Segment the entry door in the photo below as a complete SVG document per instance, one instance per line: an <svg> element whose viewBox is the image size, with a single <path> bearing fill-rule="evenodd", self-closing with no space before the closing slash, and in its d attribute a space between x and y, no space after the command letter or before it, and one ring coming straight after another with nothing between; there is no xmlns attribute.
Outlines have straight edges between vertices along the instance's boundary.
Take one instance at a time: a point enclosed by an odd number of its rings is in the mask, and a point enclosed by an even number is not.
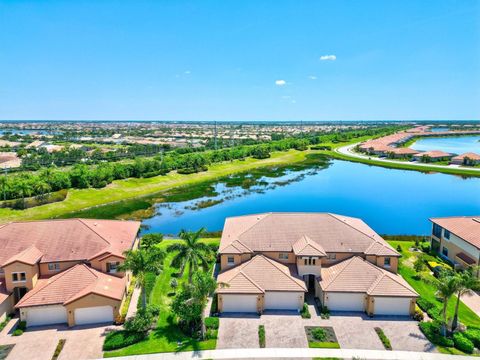
<svg viewBox="0 0 480 360"><path fill-rule="evenodd" d="M28 289L25 287L15 287L14 290L14 300L15 304L19 302L23 296L27 293Z"/></svg>

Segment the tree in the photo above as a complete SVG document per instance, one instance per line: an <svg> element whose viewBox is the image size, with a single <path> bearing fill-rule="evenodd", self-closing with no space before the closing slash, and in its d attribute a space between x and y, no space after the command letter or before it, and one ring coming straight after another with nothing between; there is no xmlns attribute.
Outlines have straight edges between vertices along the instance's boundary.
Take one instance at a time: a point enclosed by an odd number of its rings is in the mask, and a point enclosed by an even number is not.
<svg viewBox="0 0 480 360"><path fill-rule="evenodd" d="M416 259L413 265L416 272L419 273L425 270L425 256L424 254L420 254Z"/></svg>
<svg viewBox="0 0 480 360"><path fill-rule="evenodd" d="M448 302L453 295L458 291L458 281L456 277L450 273L446 271L441 271L438 280L436 277L433 281L433 285L435 286L437 295L442 299L443 306L442 315L442 335L446 337L447 329L447 310Z"/></svg>
<svg viewBox="0 0 480 360"><path fill-rule="evenodd" d="M457 328L458 324L458 313L461 296L468 293L473 290L480 290L480 279L476 276L474 268L469 268L462 272L458 272L454 275L457 282L457 287L456 292L457 298L454 315L452 323L452 327L451 330L453 331Z"/></svg>
<svg viewBox="0 0 480 360"><path fill-rule="evenodd" d="M178 243L171 245L167 248L167 251L176 253L171 263L172 266L180 269L180 274L183 275L186 267L188 266L188 282L192 284L192 275L200 268L207 272L209 266L208 262L209 256L211 256L212 252L209 246L199 240L205 232L205 228L202 228L195 232L182 230L179 234L180 239L182 239L182 243Z"/></svg>
<svg viewBox="0 0 480 360"><path fill-rule="evenodd" d="M147 295L145 289L146 280L147 274L152 273L156 275L159 275L163 269L163 262L165 257L165 253L162 249L152 248L147 251L143 249L137 250L129 250L124 253L125 257L124 263L119 266L119 271L131 271L133 276L135 276L138 283L142 289L142 304L143 308L146 308L147 300Z"/></svg>
<svg viewBox="0 0 480 360"><path fill-rule="evenodd" d="M50 192L51 188L49 184L47 182L39 180L37 180L34 185L34 190L38 197L43 200L45 198L45 194L49 192Z"/></svg>
<svg viewBox="0 0 480 360"><path fill-rule="evenodd" d="M25 198L30 196L32 192L32 188L30 184L25 180L21 179L22 180L19 179L17 183L15 185L15 189L18 195L22 198L23 203L23 207L25 210L26 206Z"/></svg>
<svg viewBox="0 0 480 360"><path fill-rule="evenodd" d="M3 195L3 199L5 202L6 198L6 192L8 185L8 179L6 175L0 177L0 186L2 190Z"/></svg>
<svg viewBox="0 0 480 360"><path fill-rule="evenodd" d="M163 235L160 233L151 233L144 235L141 239L140 244L140 248L143 249L147 250L163 241Z"/></svg>

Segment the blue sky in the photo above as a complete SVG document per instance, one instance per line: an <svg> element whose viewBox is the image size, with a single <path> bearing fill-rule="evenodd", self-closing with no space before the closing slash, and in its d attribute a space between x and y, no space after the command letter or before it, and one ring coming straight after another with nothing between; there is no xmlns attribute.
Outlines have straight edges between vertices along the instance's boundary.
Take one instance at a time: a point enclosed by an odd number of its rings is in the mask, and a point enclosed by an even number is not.
<svg viewBox="0 0 480 360"><path fill-rule="evenodd" d="M253 120L287 120L480 119L480 2L476 0L373 0L363 1L321 0L263 1L257 0L227 1L223 0L89 1L0 1L0 119L42 119Z"/></svg>

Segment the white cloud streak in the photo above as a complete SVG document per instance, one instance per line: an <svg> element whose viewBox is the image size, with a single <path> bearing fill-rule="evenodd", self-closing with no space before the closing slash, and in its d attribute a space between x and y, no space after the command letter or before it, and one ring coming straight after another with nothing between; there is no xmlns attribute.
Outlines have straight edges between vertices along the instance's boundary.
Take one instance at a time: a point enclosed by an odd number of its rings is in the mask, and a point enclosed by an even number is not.
<svg viewBox="0 0 480 360"><path fill-rule="evenodd" d="M284 80L276 80L275 83L275 85L279 86L283 86L286 85L286 81Z"/></svg>
<svg viewBox="0 0 480 360"><path fill-rule="evenodd" d="M322 55L321 57L320 55L320 60L323 61L335 61L336 59L336 55Z"/></svg>

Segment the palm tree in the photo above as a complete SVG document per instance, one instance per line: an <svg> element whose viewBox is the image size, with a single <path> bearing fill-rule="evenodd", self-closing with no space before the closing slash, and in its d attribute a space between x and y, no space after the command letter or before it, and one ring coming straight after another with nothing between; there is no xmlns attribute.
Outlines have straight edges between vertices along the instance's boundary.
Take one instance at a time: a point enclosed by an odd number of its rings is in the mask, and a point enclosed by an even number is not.
<svg viewBox="0 0 480 360"><path fill-rule="evenodd" d="M172 260L171 264L173 267L180 268L180 274L183 275L186 267L188 266L188 281L190 285L192 282L192 274L200 268L207 272L209 265L208 260L212 253L212 251L206 244L201 242L200 239L205 232L205 228L202 228L195 232L182 230L179 234L179 237L184 241L182 243L172 244L167 249L168 252L175 252L176 254Z"/></svg>
<svg viewBox="0 0 480 360"><path fill-rule="evenodd" d="M2 190L3 194L3 199L5 202L6 198L6 191L8 184L8 180L6 175L0 177L0 186Z"/></svg>
<svg viewBox="0 0 480 360"><path fill-rule="evenodd" d="M145 287L147 274L152 273L156 275L159 275L163 269L163 263L165 256L165 251L155 247L148 250L129 250L124 253L126 261L117 268L121 271L130 271L135 278L142 289L142 304L143 308L146 308L147 301Z"/></svg>
<svg viewBox="0 0 480 360"><path fill-rule="evenodd" d="M16 185L16 190L18 194L22 197L23 203L23 208L25 209L26 207L25 198L30 196L32 191L32 187L31 186L27 181L23 180L19 180L17 184Z"/></svg>
<svg viewBox="0 0 480 360"><path fill-rule="evenodd" d="M480 279L476 276L474 268L469 268L464 271L456 273L455 277L457 281L457 288L456 292L457 298L454 315L452 323L452 327L451 330L453 331L457 328L458 324L458 313L461 296L468 293L473 290L477 290L480 289Z"/></svg>
<svg viewBox="0 0 480 360"><path fill-rule="evenodd" d="M442 315L443 319L442 324L442 335L446 337L447 331L447 312L448 302L453 295L457 292L458 288L458 282L456 277L448 272L444 271L440 273L438 280L437 278L434 279L433 284L436 289L437 296L442 299L443 306Z"/></svg>
<svg viewBox="0 0 480 360"><path fill-rule="evenodd" d="M35 194L36 192L39 197L39 198L43 200L46 193L50 192L51 188L49 184L47 182L43 181L38 181L34 184L34 188Z"/></svg>

